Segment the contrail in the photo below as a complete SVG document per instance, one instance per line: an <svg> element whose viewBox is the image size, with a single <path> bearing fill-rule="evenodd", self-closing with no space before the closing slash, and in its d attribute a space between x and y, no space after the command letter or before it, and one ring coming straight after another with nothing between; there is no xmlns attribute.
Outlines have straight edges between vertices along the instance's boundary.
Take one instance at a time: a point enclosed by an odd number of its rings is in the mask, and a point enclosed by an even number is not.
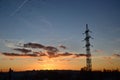
<svg viewBox="0 0 120 80"><path fill-rule="evenodd" d="M30 0L24 0L20 6L9 16L11 16L15 15L26 3Z"/></svg>

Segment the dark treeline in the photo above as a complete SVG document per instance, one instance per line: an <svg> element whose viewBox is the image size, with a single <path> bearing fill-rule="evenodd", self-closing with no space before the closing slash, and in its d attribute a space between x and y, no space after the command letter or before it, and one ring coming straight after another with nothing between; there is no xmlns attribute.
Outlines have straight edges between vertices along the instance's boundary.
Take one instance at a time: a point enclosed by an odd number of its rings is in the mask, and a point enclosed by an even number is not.
<svg viewBox="0 0 120 80"><path fill-rule="evenodd" d="M80 71L64 70L42 70L38 71L32 70L34 71L28 71L14 72L11 70L8 72L0 72L0 80L120 80L120 72L117 70L112 71L108 70L100 71L94 71L90 72L86 71Z"/></svg>

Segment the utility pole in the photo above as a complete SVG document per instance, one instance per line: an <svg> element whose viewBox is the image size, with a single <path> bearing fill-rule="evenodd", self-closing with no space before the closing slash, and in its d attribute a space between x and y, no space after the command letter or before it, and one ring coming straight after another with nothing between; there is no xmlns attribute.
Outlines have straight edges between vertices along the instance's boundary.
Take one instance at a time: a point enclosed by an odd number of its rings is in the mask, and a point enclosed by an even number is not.
<svg viewBox="0 0 120 80"><path fill-rule="evenodd" d="M86 35L85 39L84 39L86 43L85 48L86 46L86 69L87 71L91 71L92 69L92 64L91 57L90 46L91 46L90 42L90 38L92 38L89 34L89 32L91 32L88 28L88 24L86 24L86 29L84 33Z"/></svg>

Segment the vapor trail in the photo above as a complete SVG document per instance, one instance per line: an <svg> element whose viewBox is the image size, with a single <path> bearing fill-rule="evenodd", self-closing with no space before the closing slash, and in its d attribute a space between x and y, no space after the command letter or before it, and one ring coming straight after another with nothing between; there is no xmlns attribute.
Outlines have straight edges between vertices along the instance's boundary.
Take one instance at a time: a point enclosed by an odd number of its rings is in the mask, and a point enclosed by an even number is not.
<svg viewBox="0 0 120 80"><path fill-rule="evenodd" d="M20 6L9 16L11 16L15 15L26 3L30 0L24 0Z"/></svg>

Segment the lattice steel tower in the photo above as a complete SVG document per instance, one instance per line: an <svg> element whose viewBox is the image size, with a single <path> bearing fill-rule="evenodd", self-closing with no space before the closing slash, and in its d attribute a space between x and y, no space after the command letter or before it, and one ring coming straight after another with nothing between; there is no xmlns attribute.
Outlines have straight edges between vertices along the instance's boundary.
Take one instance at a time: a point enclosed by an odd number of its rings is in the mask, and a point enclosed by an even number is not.
<svg viewBox="0 0 120 80"><path fill-rule="evenodd" d="M90 40L88 39L92 38L89 34L89 32L91 32L88 28L88 24L86 24L86 28L85 32L84 32L86 36L84 40L86 41L86 46L85 44L86 50L86 69L87 71L91 71L92 69L92 63L91 58L90 45L91 47Z"/></svg>

